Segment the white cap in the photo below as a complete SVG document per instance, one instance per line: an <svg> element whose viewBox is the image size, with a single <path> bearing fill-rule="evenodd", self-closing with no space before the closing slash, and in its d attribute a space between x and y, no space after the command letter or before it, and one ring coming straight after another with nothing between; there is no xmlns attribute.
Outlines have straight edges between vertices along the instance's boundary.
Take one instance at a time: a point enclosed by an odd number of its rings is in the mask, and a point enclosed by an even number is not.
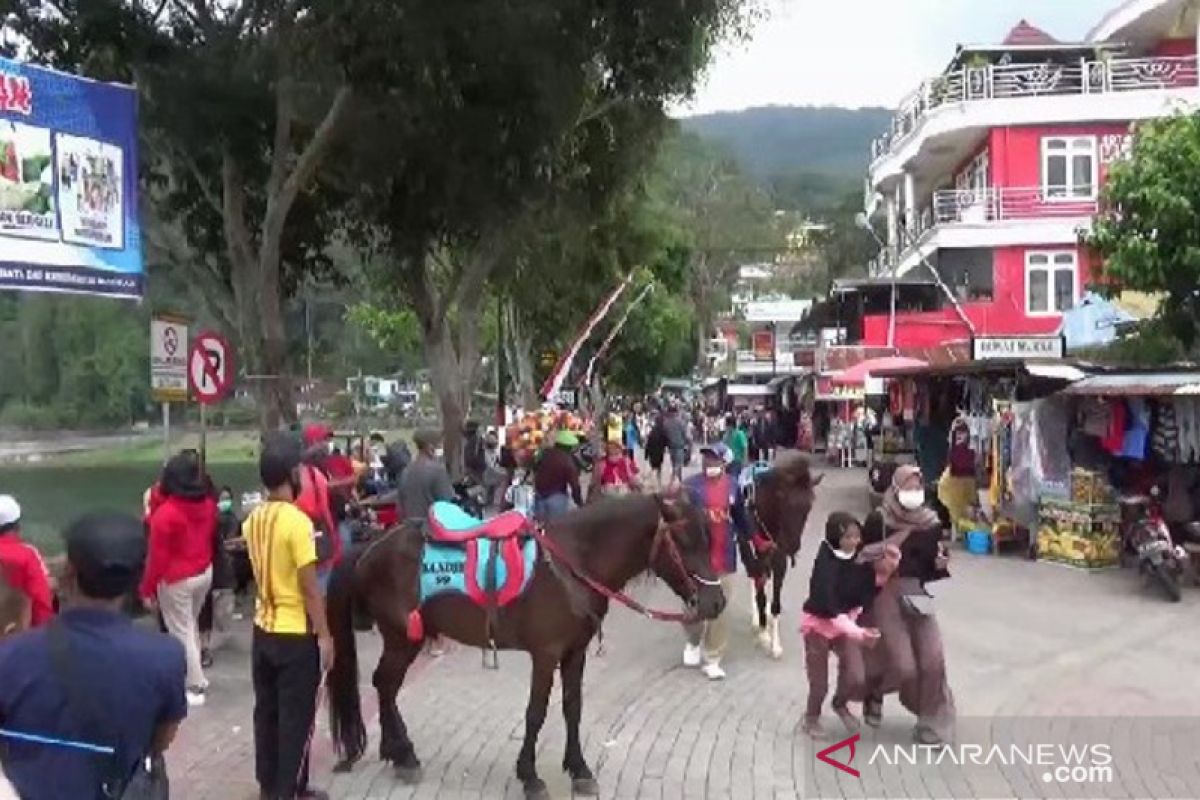
<svg viewBox="0 0 1200 800"><path fill-rule="evenodd" d="M4 527L19 522L21 518L21 509L15 498L10 495L0 495L0 527Z"/></svg>

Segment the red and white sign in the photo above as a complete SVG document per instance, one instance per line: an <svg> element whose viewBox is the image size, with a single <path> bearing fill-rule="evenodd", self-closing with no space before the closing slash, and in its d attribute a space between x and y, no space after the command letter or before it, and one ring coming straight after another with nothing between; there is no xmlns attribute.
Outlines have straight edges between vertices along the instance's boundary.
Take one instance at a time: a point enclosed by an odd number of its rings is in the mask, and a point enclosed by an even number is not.
<svg viewBox="0 0 1200 800"><path fill-rule="evenodd" d="M195 399L202 404L209 405L217 403L225 397L232 388L234 376L234 364L233 351L228 342L219 334L212 332L204 332L196 336L190 351L188 361L188 385Z"/></svg>

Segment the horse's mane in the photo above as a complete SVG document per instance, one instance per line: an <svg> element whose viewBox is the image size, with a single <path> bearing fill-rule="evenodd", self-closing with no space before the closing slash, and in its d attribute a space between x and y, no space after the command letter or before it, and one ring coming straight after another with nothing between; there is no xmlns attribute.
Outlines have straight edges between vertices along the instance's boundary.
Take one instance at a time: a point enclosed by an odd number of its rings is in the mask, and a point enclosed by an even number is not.
<svg viewBox="0 0 1200 800"><path fill-rule="evenodd" d="M809 460L804 455L797 453L788 453L778 458L770 471L765 474L764 479L768 482L779 480L785 484L799 489L810 489L814 487L813 477Z"/></svg>

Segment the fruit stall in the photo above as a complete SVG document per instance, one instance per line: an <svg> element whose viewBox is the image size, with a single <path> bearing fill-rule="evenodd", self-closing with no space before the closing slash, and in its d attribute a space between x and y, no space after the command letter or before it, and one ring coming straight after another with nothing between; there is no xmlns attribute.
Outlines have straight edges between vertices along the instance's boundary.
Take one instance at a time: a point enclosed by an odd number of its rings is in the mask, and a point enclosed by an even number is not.
<svg viewBox="0 0 1200 800"><path fill-rule="evenodd" d="M1043 496L1039 505L1039 527L1037 539L1037 559L1087 569L1100 569L1118 565L1121 511L1107 478L1103 473L1077 468L1072 471L1069 497Z"/></svg>

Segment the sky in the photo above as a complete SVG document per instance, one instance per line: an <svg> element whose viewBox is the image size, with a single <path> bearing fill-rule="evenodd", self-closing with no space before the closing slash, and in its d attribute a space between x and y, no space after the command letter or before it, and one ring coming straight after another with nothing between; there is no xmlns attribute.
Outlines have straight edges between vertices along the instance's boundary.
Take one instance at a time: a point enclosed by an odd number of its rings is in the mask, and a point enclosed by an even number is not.
<svg viewBox="0 0 1200 800"><path fill-rule="evenodd" d="M769 15L755 26L748 41L720 48L693 101L677 112L684 115L767 105L833 105L856 107L875 105L892 107L924 79L943 70L958 44L998 43L1022 17L1061 41L1080 40L1119 0L759 0Z"/></svg>

